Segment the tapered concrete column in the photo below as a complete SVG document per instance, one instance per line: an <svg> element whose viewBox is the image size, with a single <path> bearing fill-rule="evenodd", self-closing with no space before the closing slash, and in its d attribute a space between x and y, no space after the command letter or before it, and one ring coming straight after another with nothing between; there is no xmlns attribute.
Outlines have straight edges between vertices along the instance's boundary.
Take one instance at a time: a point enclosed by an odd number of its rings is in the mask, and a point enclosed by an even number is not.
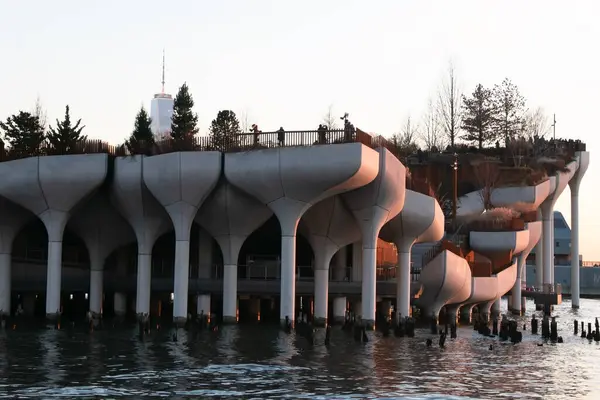
<svg viewBox="0 0 600 400"><path fill-rule="evenodd" d="M347 307L347 301L346 297L336 297L333 301L333 319L335 324L341 324L345 322L345 319Z"/></svg>
<svg viewBox="0 0 600 400"><path fill-rule="evenodd" d="M89 305L90 311L97 314L101 314L103 309L103 269L97 270L90 270L90 282Z"/></svg>
<svg viewBox="0 0 600 400"><path fill-rule="evenodd" d="M286 318L293 324L295 316L296 232L300 219L311 206L329 197L361 187L373 181L377 175L377 153L359 143L352 143L333 146L290 147L239 153L229 153L225 155L225 176L231 184L251 195L270 208L277 217L281 227L281 290L280 319L283 324Z"/></svg>
<svg viewBox="0 0 600 400"><path fill-rule="evenodd" d="M222 171L222 156L220 152L179 152L150 157L145 160L143 171L143 180L149 190L169 214L175 230L174 292L173 317L175 323L183 324L187 319L189 277L190 239L191 226L198 210L217 183Z"/></svg>
<svg viewBox="0 0 600 400"><path fill-rule="evenodd" d="M400 314L401 316L406 317L411 316L411 307L410 303L411 297L411 275L410 271L411 259L411 255L410 250L413 246L409 246L408 252L406 248L398 252L398 274L396 278L397 285L396 290L397 307L396 311L396 315Z"/></svg>
<svg viewBox="0 0 600 400"><path fill-rule="evenodd" d="M397 216L402 210L405 200L406 171L401 162L387 150L383 148L378 148L379 156L379 172L376 179L371 183L361 188L342 195L345 202L354 215L360 227L362 235L362 321L371 328L375 323L377 247L377 241L381 228L390 220Z"/></svg>
<svg viewBox="0 0 600 400"><path fill-rule="evenodd" d="M138 156L117 158L115 162L113 182L111 190L111 202L119 212L127 221L134 230L138 247L137 272L137 288L135 304L135 308L138 318L150 312L151 274L151 257L154 244L159 236L167 232L172 226L169 221L169 217L165 210L152 195L144 183L143 174L143 165L150 157Z"/></svg>
<svg viewBox="0 0 600 400"><path fill-rule="evenodd" d="M328 295L329 273L328 269L315 269L314 273L315 275L314 312L314 322L315 326L326 326L328 320L327 316L328 306Z"/></svg>
<svg viewBox="0 0 600 400"><path fill-rule="evenodd" d="M0 316L5 315L10 315L11 311L11 254L0 251Z"/></svg>
<svg viewBox="0 0 600 400"><path fill-rule="evenodd" d="M526 228L529 232L529 241L525 249L517 256L517 278L511 291L509 306L508 308L511 313L515 315L521 315L524 304L522 296L522 289L525 283L526 275L527 259L531 251L541 240L540 240L542 232L542 221L535 221L526 224Z"/></svg>
<svg viewBox="0 0 600 400"><path fill-rule="evenodd" d="M545 285L552 284L552 271L554 267L554 254L553 231L552 233L553 225L553 203L545 203L542 205L543 225L543 232L542 237L543 245L543 284Z"/></svg>
<svg viewBox="0 0 600 400"><path fill-rule="evenodd" d="M394 243L398 251L398 262L396 278L397 287L396 292L397 308L395 314L406 317L411 315L411 252L414 243L436 242L442 239L444 234L444 215L436 199L410 190L406 190L404 206L402 210L396 217L392 219L382 228L380 236L383 240Z"/></svg>
<svg viewBox="0 0 600 400"><path fill-rule="evenodd" d="M222 314L224 323L237 323L238 305L237 285L238 275L238 263L239 253L247 237L268 220L273 215L270 209L224 180L221 180L214 190L204 202L197 214L196 221L202 226L201 233L205 231L202 248L212 247L212 239L208 235L212 235L216 240L222 252L224 265L223 272L223 309ZM204 268L203 262L205 258L201 253L200 262L200 269ZM211 275L200 275L207 278Z"/></svg>
<svg viewBox="0 0 600 400"><path fill-rule="evenodd" d="M197 296L197 311L198 315L203 314L210 318L211 314L211 295L209 294L201 294Z"/></svg>
<svg viewBox="0 0 600 400"><path fill-rule="evenodd" d="M499 315L501 310L500 303L501 299L499 298L494 302L492 303L491 310L492 314L497 315Z"/></svg>
<svg viewBox="0 0 600 400"><path fill-rule="evenodd" d="M114 309L115 315L121 317L126 315L127 311L127 298L125 294L123 293L118 292L114 293Z"/></svg>
<svg viewBox="0 0 600 400"><path fill-rule="evenodd" d="M46 313L48 317L56 317L56 313L60 311L61 274L62 254L62 242L63 232L71 211L79 202L104 182L107 172L108 156L104 154L78 155L34 157L18 160L0 163L0 195L38 215L45 225L49 237L47 274Z"/></svg>
<svg viewBox="0 0 600 400"><path fill-rule="evenodd" d="M135 242L135 236L132 229L111 204L108 195L101 193L95 195L82 206L72 217L67 226L78 235L85 243L89 254L91 267L90 276L89 307L91 312L98 314L102 313L103 293L104 265L107 258L116 248ZM122 273L123 278L125 276L126 264L125 269Z"/></svg>
<svg viewBox="0 0 600 400"><path fill-rule="evenodd" d="M48 234L48 255L47 274L46 297L46 314L48 318L53 319L61 312L61 284L62 262L62 242L64 230L69 216L65 212L50 210L39 216L45 224Z"/></svg>
<svg viewBox="0 0 600 400"><path fill-rule="evenodd" d="M579 251L579 189L581 181L587 170L589 165L589 152L578 152L576 155L579 167L576 173L569 182L571 195L571 283L571 290L572 308L579 308L580 302L580 274Z"/></svg>
<svg viewBox="0 0 600 400"><path fill-rule="evenodd" d="M11 270L11 256L14 239L23 226L35 217L32 213L19 206L0 197L0 315L10 315L12 307L11 302L11 281L12 277Z"/></svg>
<svg viewBox="0 0 600 400"><path fill-rule="evenodd" d="M315 262L314 323L318 326L326 326L328 321L328 300L329 266L333 257L342 247L360 239L361 232L353 217L346 208L339 196L333 196L314 205L303 216L299 229L307 238L314 252Z"/></svg>

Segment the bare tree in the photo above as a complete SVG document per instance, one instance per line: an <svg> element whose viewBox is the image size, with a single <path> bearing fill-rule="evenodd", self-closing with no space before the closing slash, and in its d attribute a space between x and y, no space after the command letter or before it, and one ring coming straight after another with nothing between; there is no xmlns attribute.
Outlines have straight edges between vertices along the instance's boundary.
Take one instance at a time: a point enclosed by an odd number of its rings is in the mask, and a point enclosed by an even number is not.
<svg viewBox="0 0 600 400"><path fill-rule="evenodd" d="M392 142L399 151L409 154L418 150L418 146L416 140L419 134L418 131L418 125L413 124L410 116L408 116L405 123L400 132L392 136Z"/></svg>
<svg viewBox="0 0 600 400"><path fill-rule="evenodd" d="M451 147L455 147L455 142L462 124L462 111L461 113L462 94L457 79L453 63L449 63L447 73L439 88L437 103L437 110L439 114L441 126L446 137L449 142Z"/></svg>
<svg viewBox="0 0 600 400"><path fill-rule="evenodd" d="M327 127L327 130L333 130L337 129L336 117L334 115L333 109L333 105L330 105L326 114L324 115L322 123Z"/></svg>
<svg viewBox="0 0 600 400"><path fill-rule="evenodd" d="M500 172L499 165L492 161L485 161L485 160L473 165L474 173L476 179L480 187L480 194L485 210L493 209L493 205L491 200L493 191L500 177Z"/></svg>
<svg viewBox="0 0 600 400"><path fill-rule="evenodd" d="M252 123L251 125L250 121L249 114L247 110L245 108L240 114L239 122L241 131L243 133L249 133L251 130Z"/></svg>
<svg viewBox="0 0 600 400"><path fill-rule="evenodd" d="M45 130L47 127L47 115L46 111L43 106L41 100L42 99L38 96L36 100L32 114L38 118L40 126Z"/></svg>
<svg viewBox="0 0 600 400"><path fill-rule="evenodd" d="M439 151L445 147L445 135L443 135L443 127L440 119L440 115L436 110L434 102L429 98L427 109L423 117L423 126L419 133L419 135L425 146L425 149L429 151Z"/></svg>
<svg viewBox="0 0 600 400"><path fill-rule="evenodd" d="M550 131L550 126L548 121L548 117L544 112L543 108L539 107L537 109L528 112L525 116L523 126L523 135L527 140L531 139L531 140L544 138Z"/></svg>

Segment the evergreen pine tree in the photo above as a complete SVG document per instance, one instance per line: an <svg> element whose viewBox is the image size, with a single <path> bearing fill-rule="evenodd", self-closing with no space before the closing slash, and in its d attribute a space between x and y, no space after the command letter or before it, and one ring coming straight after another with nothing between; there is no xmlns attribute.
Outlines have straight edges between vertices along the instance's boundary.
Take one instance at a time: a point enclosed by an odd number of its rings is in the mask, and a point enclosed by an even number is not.
<svg viewBox="0 0 600 400"><path fill-rule="evenodd" d="M240 124L234 112L229 110L223 110L218 112L217 118L211 122L210 131L210 135L211 141L215 149L224 152L231 148L231 146L237 141L237 135L241 133Z"/></svg>
<svg viewBox="0 0 600 400"><path fill-rule="evenodd" d="M198 132L197 124L198 120L198 116L193 111L194 101L185 82L180 88L174 100L171 128L171 137L173 138L176 149L181 150L190 150L193 145L193 138Z"/></svg>
<svg viewBox="0 0 600 400"><path fill-rule="evenodd" d="M129 153L133 155L138 154L151 155L155 144L155 139L151 129L151 120L146 111L142 106L136 116L134 127L134 129L130 137L125 143Z"/></svg>
<svg viewBox="0 0 600 400"><path fill-rule="evenodd" d="M5 122L0 122L0 129L4 132L4 136L10 147L10 153L16 157L22 157L35 156L43 154L43 143L45 139L45 132L39 121L38 117L28 112L19 111L19 113L8 117Z"/></svg>
<svg viewBox="0 0 600 400"><path fill-rule="evenodd" d="M515 86L507 77L500 85L496 85L492 93L496 112L494 119L494 128L496 135L501 137L508 141L522 133L524 127L525 117L525 99L520 93L516 85Z"/></svg>
<svg viewBox="0 0 600 400"><path fill-rule="evenodd" d="M479 83L469 99L463 95L463 110L464 112L462 129L467 132L462 138L469 142L474 142L478 144L479 149L483 148L483 144L492 140L495 138L494 133L492 129L494 121L495 112L491 90L485 88Z"/></svg>
<svg viewBox="0 0 600 400"><path fill-rule="evenodd" d="M51 153L59 155L81 153L85 149L81 146L86 140L88 136L82 135L82 130L86 127L81 125L81 119L77 120L74 126L71 123L69 106L67 105L65 109L65 114L63 122L56 120L56 128L49 126L48 140L51 148Z"/></svg>

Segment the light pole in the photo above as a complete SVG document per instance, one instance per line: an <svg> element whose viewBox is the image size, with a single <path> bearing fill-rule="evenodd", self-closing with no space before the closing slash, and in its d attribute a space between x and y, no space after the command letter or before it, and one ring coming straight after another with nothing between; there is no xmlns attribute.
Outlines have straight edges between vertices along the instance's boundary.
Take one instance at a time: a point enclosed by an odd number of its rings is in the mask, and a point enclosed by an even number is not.
<svg viewBox="0 0 600 400"><path fill-rule="evenodd" d="M452 214L453 222L454 224L456 220L457 208L457 188L458 172L457 174L458 168L458 157L457 153L454 153L454 161L452 165L453 171L453 207Z"/></svg>

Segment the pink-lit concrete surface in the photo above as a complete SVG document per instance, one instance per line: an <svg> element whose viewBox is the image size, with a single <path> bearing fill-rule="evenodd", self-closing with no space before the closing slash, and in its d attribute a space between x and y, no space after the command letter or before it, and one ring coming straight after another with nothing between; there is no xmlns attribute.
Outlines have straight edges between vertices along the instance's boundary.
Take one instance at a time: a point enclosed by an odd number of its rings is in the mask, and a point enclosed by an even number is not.
<svg viewBox="0 0 600 400"><path fill-rule="evenodd" d="M526 262L527 258L532 250L537 244L541 237L542 231L542 221L535 221L526 224L526 228L529 233L529 242L525 249L518 255L517 268L517 277L511 293L512 300L510 306L510 311L514 314L520 315L522 310L522 286L526 277L525 278Z"/></svg>
<svg viewBox="0 0 600 400"><path fill-rule="evenodd" d="M444 215L436 199L410 190L406 190L404 206L400 213L383 226L380 233L380 238L388 242L393 242L398 250L397 285L397 313L404 316L410 315L411 285L411 250L414 243L436 242L442 239L444 235Z"/></svg>
<svg viewBox="0 0 600 400"><path fill-rule="evenodd" d="M258 150L247 152L225 154L225 176L231 184L251 195L270 208L280 221L282 236L281 273L281 299L280 316L283 322L287 316L293 322L295 318L295 275L296 231L299 220L309 207L326 198L367 185L375 179L379 171L378 153L359 143L349 143L332 146L294 147Z"/></svg>
<svg viewBox="0 0 600 400"><path fill-rule="evenodd" d="M423 291L415 302L421 309L424 316L434 316L437 318L442 307L451 302L456 304L468 299L471 294L471 281L472 277L470 267L465 259L447 250L443 250L425 266L423 266L420 277Z"/></svg>
<svg viewBox="0 0 600 400"><path fill-rule="evenodd" d="M314 205L306 211L299 224L299 231L305 235L311 245L315 258L314 270L315 274L314 315L314 321L318 326L327 324L328 299L329 267L333 257L339 249L361 239L361 232L351 213L347 209L339 196L333 196Z"/></svg>
<svg viewBox="0 0 600 400"><path fill-rule="evenodd" d="M367 185L342 195L342 199L352 212L361 230L362 238L362 312L360 316L366 325L371 326L375 324L376 302L376 248L380 230L386 223L398 215L404 206L405 196L406 170L400 161L385 148L378 148L379 158L379 172L376 179Z"/></svg>
<svg viewBox="0 0 600 400"><path fill-rule="evenodd" d="M42 220L47 230L49 239L48 250L46 305L46 313L49 318L55 318L61 310L60 294L61 289L62 247L63 233L73 208L83 199L89 195L105 181L107 175L108 159L107 154L87 154L83 155L73 155L34 157L0 163L0 195L32 212Z"/></svg>
<svg viewBox="0 0 600 400"><path fill-rule="evenodd" d="M229 323L237 322L237 287L238 257L243 244L248 237L271 217L273 213L268 207L235 187L223 178L201 207L196 216L196 220L218 243L222 251L224 268L223 279L223 321Z"/></svg>

